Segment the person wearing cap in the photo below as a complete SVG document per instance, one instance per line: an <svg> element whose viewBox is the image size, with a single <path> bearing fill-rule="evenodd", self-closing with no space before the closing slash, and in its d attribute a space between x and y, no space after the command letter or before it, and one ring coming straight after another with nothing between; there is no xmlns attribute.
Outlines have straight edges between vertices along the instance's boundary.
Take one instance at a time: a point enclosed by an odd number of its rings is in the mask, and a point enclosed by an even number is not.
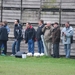
<svg viewBox="0 0 75 75"><path fill-rule="evenodd" d="M53 57L55 58L59 58L59 47L60 39L60 35L61 33L60 28L57 22L55 22L54 25L53 34L52 32L52 37L53 49Z"/></svg>

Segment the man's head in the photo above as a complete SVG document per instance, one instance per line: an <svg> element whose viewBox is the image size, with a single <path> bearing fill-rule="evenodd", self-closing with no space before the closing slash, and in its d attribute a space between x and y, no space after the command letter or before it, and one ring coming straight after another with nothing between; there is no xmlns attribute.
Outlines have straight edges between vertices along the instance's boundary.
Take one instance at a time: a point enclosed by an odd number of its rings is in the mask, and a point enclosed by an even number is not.
<svg viewBox="0 0 75 75"><path fill-rule="evenodd" d="M54 24L54 28L55 28L59 25L58 24L56 21Z"/></svg>
<svg viewBox="0 0 75 75"><path fill-rule="evenodd" d="M68 21L67 23L66 21L65 26L66 28L70 26Z"/></svg>
<svg viewBox="0 0 75 75"><path fill-rule="evenodd" d="M45 24L44 23L44 21L43 20L39 20L38 24L41 25Z"/></svg>
<svg viewBox="0 0 75 75"><path fill-rule="evenodd" d="M31 24L32 23L27 22L26 25L27 28L30 28Z"/></svg>
<svg viewBox="0 0 75 75"><path fill-rule="evenodd" d="M47 22L47 25L48 27L51 26L50 22Z"/></svg>
<svg viewBox="0 0 75 75"><path fill-rule="evenodd" d="M19 24L19 19L16 19L14 23L15 24Z"/></svg>
<svg viewBox="0 0 75 75"><path fill-rule="evenodd" d="M4 26L7 25L7 21L3 21L3 24Z"/></svg>

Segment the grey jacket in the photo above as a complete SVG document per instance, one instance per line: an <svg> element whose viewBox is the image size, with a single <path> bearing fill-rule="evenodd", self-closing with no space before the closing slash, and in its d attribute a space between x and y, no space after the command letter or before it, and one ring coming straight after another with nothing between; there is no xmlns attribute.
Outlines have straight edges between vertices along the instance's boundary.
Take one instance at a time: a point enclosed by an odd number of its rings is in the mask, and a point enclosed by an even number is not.
<svg viewBox="0 0 75 75"><path fill-rule="evenodd" d="M45 26L42 28L42 32L44 32L44 40L48 42L51 42L52 40L52 32L54 28L55 27L51 26L47 28Z"/></svg>
<svg viewBox="0 0 75 75"><path fill-rule="evenodd" d="M73 29L71 25L69 28L64 27L61 32L61 33L63 44L71 44L71 36L73 36ZM63 31L66 35L67 36L63 36Z"/></svg>

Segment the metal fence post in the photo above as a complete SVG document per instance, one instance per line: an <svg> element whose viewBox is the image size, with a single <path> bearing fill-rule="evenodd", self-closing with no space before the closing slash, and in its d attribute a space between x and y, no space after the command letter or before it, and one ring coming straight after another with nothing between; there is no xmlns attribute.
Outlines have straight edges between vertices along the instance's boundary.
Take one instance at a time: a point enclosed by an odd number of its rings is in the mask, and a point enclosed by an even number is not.
<svg viewBox="0 0 75 75"><path fill-rule="evenodd" d="M22 0L21 1L21 7L20 8L21 12L20 19L22 23Z"/></svg>
<svg viewBox="0 0 75 75"><path fill-rule="evenodd" d="M59 7L60 5L59 12L59 24L61 27L61 5L62 1L60 0Z"/></svg>
<svg viewBox="0 0 75 75"><path fill-rule="evenodd" d="M41 17L41 13L42 5L42 0L40 0L40 4L39 15L39 19L38 17L39 21Z"/></svg>
<svg viewBox="0 0 75 75"><path fill-rule="evenodd" d="M3 0L1 0L1 21L2 23L2 19L3 15L2 17L3 9Z"/></svg>

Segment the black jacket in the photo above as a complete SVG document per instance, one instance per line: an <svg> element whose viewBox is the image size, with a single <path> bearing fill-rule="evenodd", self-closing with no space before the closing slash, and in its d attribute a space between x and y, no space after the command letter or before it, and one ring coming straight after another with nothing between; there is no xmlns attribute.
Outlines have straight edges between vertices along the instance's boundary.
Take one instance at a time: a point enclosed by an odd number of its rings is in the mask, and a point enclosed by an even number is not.
<svg viewBox="0 0 75 75"><path fill-rule="evenodd" d="M0 29L0 40L3 41L8 41L8 34L7 30L3 25Z"/></svg>
<svg viewBox="0 0 75 75"><path fill-rule="evenodd" d="M32 28L27 28L25 31L25 39L26 43L29 41L27 40L33 39L31 40L35 40L35 30L32 26Z"/></svg>
<svg viewBox="0 0 75 75"><path fill-rule="evenodd" d="M22 31L22 27L19 23L19 26L17 23L14 27L14 35L15 39L19 40L23 38Z"/></svg>
<svg viewBox="0 0 75 75"><path fill-rule="evenodd" d="M36 37L37 41L40 41L41 39L41 35L43 35L42 29L44 26L43 24L40 28L39 26L36 33Z"/></svg>

